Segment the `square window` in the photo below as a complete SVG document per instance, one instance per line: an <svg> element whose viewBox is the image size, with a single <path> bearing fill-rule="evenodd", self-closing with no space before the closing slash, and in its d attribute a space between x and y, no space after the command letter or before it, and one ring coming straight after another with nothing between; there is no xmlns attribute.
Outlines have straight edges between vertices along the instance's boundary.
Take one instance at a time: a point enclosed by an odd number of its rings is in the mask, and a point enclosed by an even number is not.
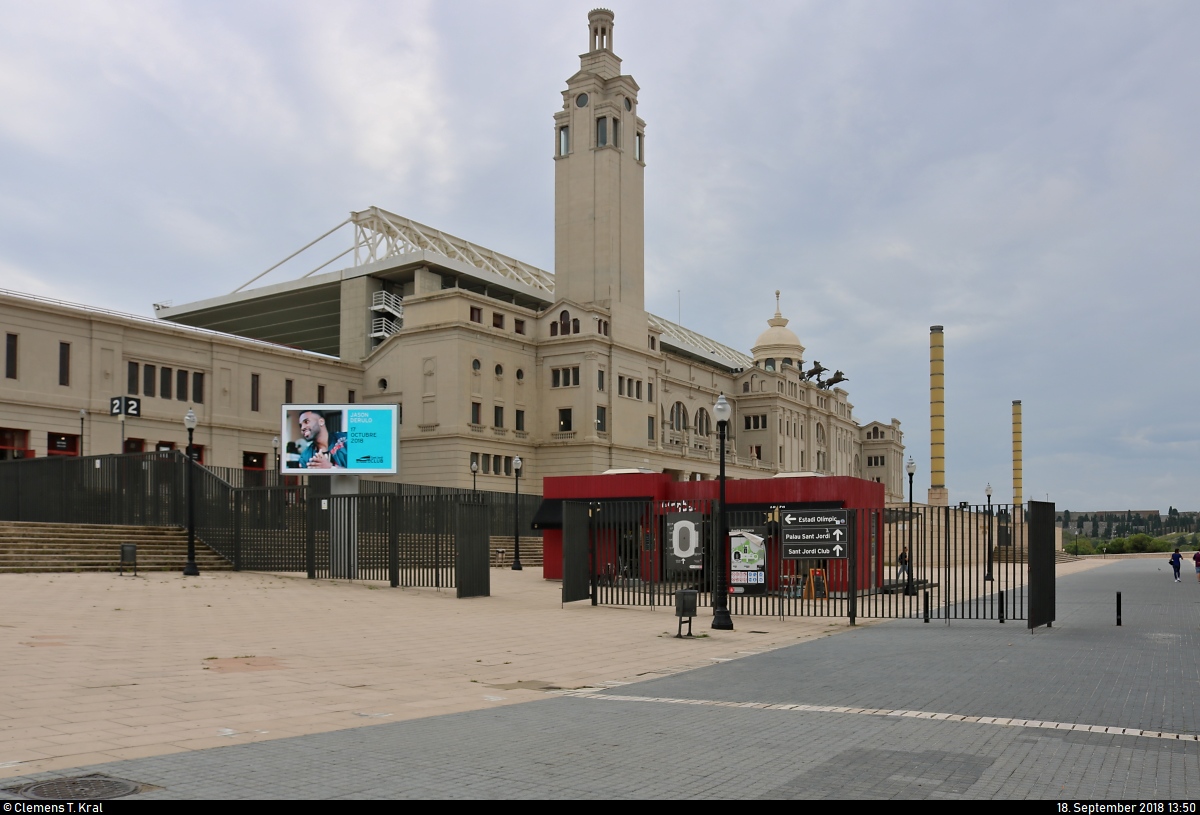
<svg viewBox="0 0 1200 815"><path fill-rule="evenodd" d="M197 404L204 404L204 374L201 372L194 372L192 378L192 400Z"/></svg>
<svg viewBox="0 0 1200 815"><path fill-rule="evenodd" d="M635 398L639 400L642 398L642 381L638 380L636 383L636 394Z"/></svg>
<svg viewBox="0 0 1200 815"><path fill-rule="evenodd" d="M356 390L348 390L348 403L352 404L356 403Z"/></svg>
<svg viewBox="0 0 1200 815"><path fill-rule="evenodd" d="M605 391L605 374L604 370L598 370L598 391Z"/></svg>
<svg viewBox="0 0 1200 815"><path fill-rule="evenodd" d="M481 403L473 402L471 405L471 423L476 425L481 424L481 409L482 411Z"/></svg>
<svg viewBox="0 0 1200 815"><path fill-rule="evenodd" d="M606 424L607 414L606 407L602 406L598 406L596 416L596 431L602 433L607 432L607 422Z"/></svg>
<svg viewBox="0 0 1200 815"><path fill-rule="evenodd" d="M511 456L504 456L504 474L507 476L512 475L512 471L513 459ZM497 461L499 458L497 455Z"/></svg>
<svg viewBox="0 0 1200 815"><path fill-rule="evenodd" d="M285 403L290 404L294 402L294 381L290 379L285 379Z"/></svg>
<svg viewBox="0 0 1200 815"><path fill-rule="evenodd" d="M494 406L494 419L493 426L497 428L504 428L504 408L500 406Z"/></svg>
<svg viewBox="0 0 1200 815"><path fill-rule="evenodd" d="M649 441L653 441L655 438L655 421L653 416L647 417L647 437Z"/></svg>
<svg viewBox="0 0 1200 815"><path fill-rule="evenodd" d="M515 431L525 431L525 411L519 409L515 411Z"/></svg>
<svg viewBox="0 0 1200 815"><path fill-rule="evenodd" d="M491 454L483 454L482 459L482 472L485 474L490 474L491 470Z"/></svg>
<svg viewBox="0 0 1200 815"><path fill-rule="evenodd" d="M477 323L482 323L482 307L470 307L470 321Z"/></svg>
<svg viewBox="0 0 1200 815"><path fill-rule="evenodd" d="M160 397L166 399L172 399L173 369L166 367L161 368L160 385Z"/></svg>
<svg viewBox="0 0 1200 815"><path fill-rule="evenodd" d="M492 327L499 329L504 329L504 315L500 313L493 313Z"/></svg>
<svg viewBox="0 0 1200 815"><path fill-rule="evenodd" d="M568 155L570 150L569 127L567 126L561 126L559 129L558 155L563 156Z"/></svg>
<svg viewBox="0 0 1200 815"><path fill-rule="evenodd" d="M514 331L516 334L523 335L526 333L525 320L521 319L514 319Z"/></svg>
<svg viewBox="0 0 1200 815"><path fill-rule="evenodd" d="M251 374L251 390L250 394L251 410L255 412L259 411L260 404L259 400L260 390L260 376L257 374Z"/></svg>
<svg viewBox="0 0 1200 815"><path fill-rule="evenodd" d="M176 374L176 397L178 401L187 401L188 393L188 372L183 370L178 370Z"/></svg>
<svg viewBox="0 0 1200 815"><path fill-rule="evenodd" d="M139 391L139 365L135 362L127 362L127 393L130 395L138 395Z"/></svg>
<svg viewBox="0 0 1200 815"><path fill-rule="evenodd" d="M321 404L325 403L325 385L318 385L317 394L317 402Z"/></svg>
<svg viewBox="0 0 1200 815"><path fill-rule="evenodd" d="M579 386L580 382L580 370L577 366L571 369L572 377L572 386Z"/></svg>
<svg viewBox="0 0 1200 815"><path fill-rule="evenodd" d="M573 430L572 413L572 408L560 408L558 412L558 432L568 432Z"/></svg>
<svg viewBox="0 0 1200 815"><path fill-rule="evenodd" d="M561 386L561 373L562 373L560 369L552 369L552 387L557 388Z"/></svg>
<svg viewBox="0 0 1200 815"><path fill-rule="evenodd" d="M156 376L157 374L156 367L152 365L146 365L142 367L144 372L143 381L143 391L145 396L150 397L155 396L156 386Z"/></svg>
<svg viewBox="0 0 1200 815"><path fill-rule="evenodd" d="M607 124L609 120L605 117L601 117L596 120L596 147L603 147L608 145L608 138L607 136L608 130Z"/></svg>

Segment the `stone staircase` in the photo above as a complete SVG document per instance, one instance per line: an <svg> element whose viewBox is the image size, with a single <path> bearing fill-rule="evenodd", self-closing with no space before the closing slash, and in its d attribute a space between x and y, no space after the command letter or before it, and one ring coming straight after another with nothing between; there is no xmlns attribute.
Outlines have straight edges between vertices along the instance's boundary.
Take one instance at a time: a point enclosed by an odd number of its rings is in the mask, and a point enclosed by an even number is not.
<svg viewBox="0 0 1200 815"><path fill-rule="evenodd" d="M490 562L494 567L511 567L513 556L513 536L508 536L491 536L489 540ZM541 567L543 563L542 537L521 537L520 544L522 565L526 567Z"/></svg>
<svg viewBox="0 0 1200 815"><path fill-rule="evenodd" d="M8 522L0 522L0 573L31 572L86 572L119 571L120 543L137 544L138 571L182 571L187 561L187 532L174 527L154 527ZM232 564L196 539L196 563L201 572L232 569Z"/></svg>

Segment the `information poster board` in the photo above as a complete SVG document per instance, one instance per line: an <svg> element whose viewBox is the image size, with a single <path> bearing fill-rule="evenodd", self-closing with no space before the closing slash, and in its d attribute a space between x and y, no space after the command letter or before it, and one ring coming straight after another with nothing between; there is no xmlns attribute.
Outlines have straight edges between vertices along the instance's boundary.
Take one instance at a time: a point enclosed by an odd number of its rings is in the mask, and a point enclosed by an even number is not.
<svg viewBox="0 0 1200 815"><path fill-rule="evenodd" d="M766 595L766 565L767 553L765 528L730 530L730 562L731 566L729 590L731 594L758 595Z"/></svg>
<svg viewBox="0 0 1200 815"><path fill-rule="evenodd" d="M667 537L666 560L668 573L675 576L698 573L703 567L703 547L702 543L703 515L698 512L678 512L665 515Z"/></svg>
<svg viewBox="0 0 1200 815"><path fill-rule="evenodd" d="M398 467L397 428L397 409L395 405L356 404L340 405L319 404L315 405L282 405L281 455L280 466L282 473L292 475L345 475L396 474Z"/></svg>

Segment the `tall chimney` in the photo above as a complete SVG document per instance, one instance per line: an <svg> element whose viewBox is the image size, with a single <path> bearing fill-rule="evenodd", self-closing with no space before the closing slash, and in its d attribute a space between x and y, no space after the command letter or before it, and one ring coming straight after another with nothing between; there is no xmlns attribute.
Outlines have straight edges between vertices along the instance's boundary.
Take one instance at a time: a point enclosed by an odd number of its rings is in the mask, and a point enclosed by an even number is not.
<svg viewBox="0 0 1200 815"><path fill-rule="evenodd" d="M927 502L931 505L946 506L949 502L945 476L945 404L944 365L944 340L943 325L930 326L930 418L931 422L930 483Z"/></svg>
<svg viewBox="0 0 1200 815"><path fill-rule="evenodd" d="M1022 400L1012 400L1012 444L1013 478L1013 505L1020 506L1023 502L1023 451L1022 428Z"/></svg>

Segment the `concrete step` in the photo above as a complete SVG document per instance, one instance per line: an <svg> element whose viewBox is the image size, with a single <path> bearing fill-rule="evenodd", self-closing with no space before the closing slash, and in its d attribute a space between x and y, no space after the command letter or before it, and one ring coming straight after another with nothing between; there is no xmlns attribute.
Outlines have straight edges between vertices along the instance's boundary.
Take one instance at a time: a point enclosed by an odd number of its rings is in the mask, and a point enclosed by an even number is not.
<svg viewBox="0 0 1200 815"><path fill-rule="evenodd" d="M187 561L187 532L176 527L107 526L74 524L39 524L24 522L0 522L0 572L56 572L117 571L120 567L120 545L127 542L138 546L138 570L155 571L182 570ZM196 557L198 568L209 571L231 569L232 565L198 539Z"/></svg>

